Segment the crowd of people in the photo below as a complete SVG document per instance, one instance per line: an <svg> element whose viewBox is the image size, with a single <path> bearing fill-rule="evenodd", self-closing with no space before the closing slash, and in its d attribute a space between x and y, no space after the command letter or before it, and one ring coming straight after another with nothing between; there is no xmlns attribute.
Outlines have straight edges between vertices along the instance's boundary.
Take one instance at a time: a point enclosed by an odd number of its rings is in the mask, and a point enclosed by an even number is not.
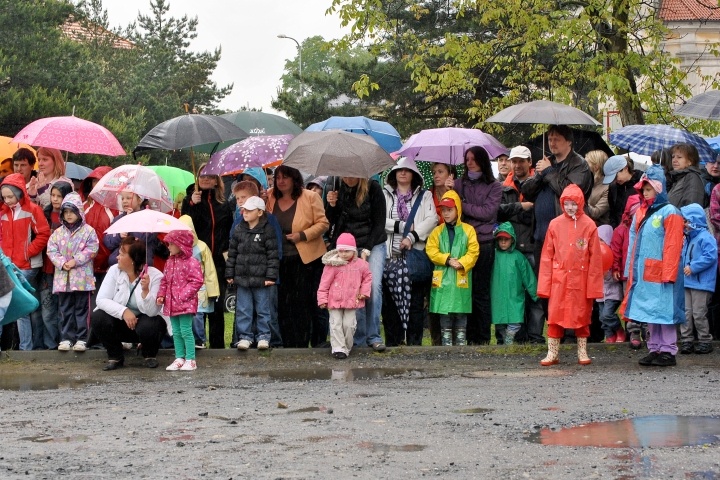
<svg viewBox="0 0 720 480"><path fill-rule="evenodd" d="M653 156L653 165L641 172L629 157L590 150L584 158L573 149L573 130L558 124L546 132L550 154L534 163L529 148L519 145L497 159L497 175L484 147L468 147L461 168L441 163L432 164L432 180L426 184L414 160L401 157L384 178L318 177L304 180L300 171L282 164L273 171L249 169L230 183L220 176L205 174L202 165L175 215L191 229L160 234L140 232L104 234L111 224L146 207L147 200L132 192L121 193L116 211L95 203L88 193L110 167L98 167L82 183L66 178L60 151L18 149L12 160L13 169L0 183L2 195L1 230L3 251L36 288L41 308L2 329L2 348L75 350L103 346L108 354L105 371L123 367L125 350L136 345L147 367L156 368L159 348L174 346L177 357L167 370L196 370L195 348L226 348L223 300L228 289L237 296L231 347L239 349L330 347L335 359L348 358L353 347L369 347L378 352L397 345L422 345L424 329L428 326L432 345L477 345L495 342L548 344L543 366L558 364L561 341L577 343L577 362L588 365L587 341L626 342L632 348L649 348L640 365L674 366L676 353L709 353L720 332L717 241L720 234L720 163L700 164L696 147L682 143Z"/></svg>

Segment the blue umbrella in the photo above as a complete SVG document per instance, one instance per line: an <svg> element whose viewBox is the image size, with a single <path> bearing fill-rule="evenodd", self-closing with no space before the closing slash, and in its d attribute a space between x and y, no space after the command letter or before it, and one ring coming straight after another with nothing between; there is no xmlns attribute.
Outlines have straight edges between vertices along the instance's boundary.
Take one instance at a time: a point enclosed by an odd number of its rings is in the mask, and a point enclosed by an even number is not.
<svg viewBox="0 0 720 480"><path fill-rule="evenodd" d="M694 145L698 150L701 163L713 163L717 155L703 137L684 130L664 125L652 125L628 125L610 133L610 144L641 154L650 155L655 151L671 147L677 144L682 143Z"/></svg>
<svg viewBox="0 0 720 480"><path fill-rule="evenodd" d="M313 124L306 128L306 131L315 131L342 130L354 133L363 134L371 136L386 152L391 153L400 149L402 145L400 135L392 125L386 122L371 119L361 116L351 117L333 116L324 121Z"/></svg>
<svg viewBox="0 0 720 480"><path fill-rule="evenodd" d="M720 135L718 136L706 139L706 140L711 147L716 153L720 154Z"/></svg>

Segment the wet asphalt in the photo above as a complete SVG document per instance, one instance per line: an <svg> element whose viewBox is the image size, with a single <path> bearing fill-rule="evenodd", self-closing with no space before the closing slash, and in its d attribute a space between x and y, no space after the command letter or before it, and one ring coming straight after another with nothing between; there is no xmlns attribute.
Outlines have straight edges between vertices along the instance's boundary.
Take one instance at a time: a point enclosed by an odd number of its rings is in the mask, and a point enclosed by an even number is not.
<svg viewBox="0 0 720 480"><path fill-rule="evenodd" d="M591 366L578 366L573 345L562 346L559 366L539 367L544 351L538 347L395 347L382 354L359 348L346 360L334 360L327 350L199 351L197 372L165 372L164 367L172 362L172 351L161 351L159 369L146 369L141 358L128 356L125 368L103 373L104 352L2 352L0 363L0 478L204 478L333 479L356 478L629 479L720 479L720 343L712 354L679 356L677 367L640 367L636 361L646 353L632 351L625 345L590 344Z"/></svg>

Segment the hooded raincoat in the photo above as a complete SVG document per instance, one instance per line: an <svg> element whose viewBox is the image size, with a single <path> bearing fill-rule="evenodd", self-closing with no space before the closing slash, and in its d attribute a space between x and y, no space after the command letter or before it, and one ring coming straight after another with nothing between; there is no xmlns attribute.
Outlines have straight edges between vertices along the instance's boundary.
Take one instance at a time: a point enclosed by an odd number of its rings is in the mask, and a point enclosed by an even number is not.
<svg viewBox="0 0 720 480"><path fill-rule="evenodd" d="M430 312L439 314L460 313L470 313L472 309L472 278L471 271L477 260L480 252L480 248L474 228L469 224L461 221L462 215L462 203L457 193L453 190L444 193L443 199L448 198L452 199L456 206L458 219L455 225L441 224L430 233L426 245L426 253L435 266L433 273L430 303ZM449 258L456 258L465 269L458 271L446 264ZM449 228L454 230L452 241L449 232Z"/></svg>
<svg viewBox="0 0 720 480"><path fill-rule="evenodd" d="M95 290L95 281L93 265L93 260L99 249L99 242L95 230L85 223L84 211L81 198L78 193L71 192L63 199L61 207L61 226L52 233L47 245L47 256L55 267L55 271L53 279L53 293ZM68 224L62 214L65 209L71 209L80 219L74 224ZM62 268L64 264L74 259L76 263L75 267L67 271Z"/></svg>
<svg viewBox="0 0 720 480"><path fill-rule="evenodd" d="M582 190L576 185L572 184L564 189L559 202L564 213L550 222L543 246L539 271L537 295L543 298L549 298L548 313L548 323L571 329L581 328L590 324L593 300L604 297L602 263L602 257L597 229L594 221L584 213L585 202ZM565 213L564 206L565 201L572 201L578 204L577 212L574 218Z"/></svg>
<svg viewBox="0 0 720 480"><path fill-rule="evenodd" d="M492 324L510 324L523 323L525 314L525 292L527 292L533 300L537 300L537 281L531 265L523 253L516 249L516 238L514 228L510 222L504 222L499 226L494 234L496 241L499 233L504 232L512 237L510 249L502 250L496 244L496 250L492 273L491 290Z"/></svg>
<svg viewBox="0 0 720 480"><path fill-rule="evenodd" d="M665 177L662 167L652 165L646 172L640 182L652 181L661 188L651 205L643 200L643 204L636 213L630 228L630 233L627 262L625 272L628 279L628 289L619 311L628 319L638 322L657 324L679 324L685 322L684 285L681 261L684 221L678 209L668 202Z"/></svg>
<svg viewBox="0 0 720 480"><path fill-rule="evenodd" d="M175 230L168 233L165 237L165 242L177 245L181 249L178 254L170 256L166 262L164 271L157 297L164 297L163 314L173 317L185 314L190 314L194 315L197 311L198 299L198 292L203 284L203 278L202 269L199 261L193 257L193 234L186 230Z"/></svg>
<svg viewBox="0 0 720 480"><path fill-rule="evenodd" d="M694 203L681 208L681 213L686 222L686 241L683 248L681 268L689 266L692 273L684 277L684 286L691 289L714 292L718 267L718 248L715 239L708 230L706 217L703 208L698 204Z"/></svg>

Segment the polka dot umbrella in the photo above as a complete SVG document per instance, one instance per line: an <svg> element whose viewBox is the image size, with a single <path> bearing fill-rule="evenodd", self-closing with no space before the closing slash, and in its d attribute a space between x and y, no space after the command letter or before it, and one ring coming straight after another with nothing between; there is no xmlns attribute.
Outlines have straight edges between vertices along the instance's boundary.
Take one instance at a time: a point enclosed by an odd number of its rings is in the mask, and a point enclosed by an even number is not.
<svg viewBox="0 0 720 480"><path fill-rule="evenodd" d="M114 156L126 155L126 153L118 141L111 132L101 125L73 116L61 116L44 118L34 121L22 129L11 141L20 142L36 146L53 148L77 154L81 153Z"/></svg>

